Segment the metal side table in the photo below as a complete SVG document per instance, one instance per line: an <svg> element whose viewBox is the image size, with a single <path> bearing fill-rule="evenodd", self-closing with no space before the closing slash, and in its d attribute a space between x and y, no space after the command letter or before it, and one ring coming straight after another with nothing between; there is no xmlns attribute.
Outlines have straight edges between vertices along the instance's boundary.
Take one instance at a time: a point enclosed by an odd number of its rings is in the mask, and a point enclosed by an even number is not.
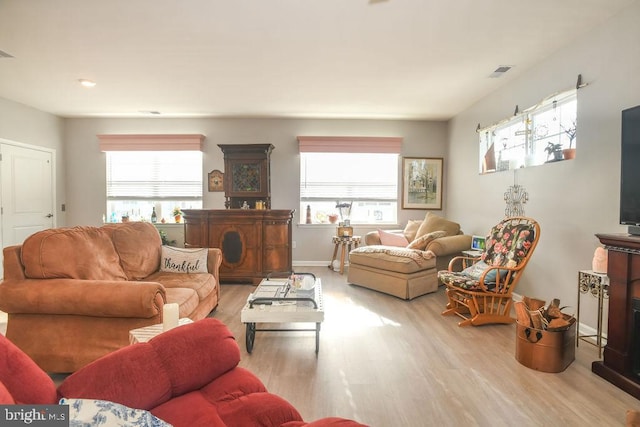
<svg viewBox="0 0 640 427"><path fill-rule="evenodd" d="M591 270L580 270L578 276L578 296L576 321L578 325L578 330L576 336L576 346L579 346L580 340L596 346L598 350L598 357L602 359L603 340L607 341L602 332L603 326L603 315L604 301L609 299L609 279L607 275L602 273L598 273ZM581 335L579 330L580 320L580 302L582 294L589 294L598 299L598 308L597 327L595 335ZM595 343L591 340L586 338L595 338Z"/></svg>

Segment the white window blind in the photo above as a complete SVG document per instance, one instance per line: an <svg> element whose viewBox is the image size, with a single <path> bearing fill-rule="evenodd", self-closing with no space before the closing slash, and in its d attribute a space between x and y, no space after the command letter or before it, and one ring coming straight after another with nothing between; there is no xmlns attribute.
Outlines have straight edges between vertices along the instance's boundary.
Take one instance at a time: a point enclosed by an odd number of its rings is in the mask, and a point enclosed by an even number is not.
<svg viewBox="0 0 640 427"><path fill-rule="evenodd" d="M298 137L300 148L300 210L305 213L308 208L312 213L312 223L321 223L328 222L328 215L336 212L336 203L345 202L352 202L351 223L396 223L397 216L399 155L401 148L402 138L390 137Z"/></svg>
<svg viewBox="0 0 640 427"><path fill-rule="evenodd" d="M335 200L339 199L376 201L385 200L397 200L398 190L398 155L383 153L368 154L356 153L301 153L301 179L300 196L302 200Z"/></svg>
<svg viewBox="0 0 640 427"><path fill-rule="evenodd" d="M198 151L106 151L107 161L107 199L125 200L130 199L142 200L147 199L160 200L167 199L192 199L201 200L203 187L202 176L202 153Z"/></svg>

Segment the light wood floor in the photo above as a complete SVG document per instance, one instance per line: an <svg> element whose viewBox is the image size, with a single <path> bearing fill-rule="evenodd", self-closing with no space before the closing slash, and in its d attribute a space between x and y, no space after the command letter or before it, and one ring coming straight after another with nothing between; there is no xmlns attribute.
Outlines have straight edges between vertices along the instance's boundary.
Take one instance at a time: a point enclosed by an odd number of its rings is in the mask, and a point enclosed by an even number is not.
<svg viewBox="0 0 640 427"><path fill-rule="evenodd" d="M244 325L240 321L240 311L253 285L222 285L220 306L212 316L226 323L234 333L242 351L241 365L256 374L265 384L268 390L283 397L293 404L307 421L329 416L339 416L353 419L372 426L624 426L626 409L640 409L640 402L591 372L591 362L597 359L596 348L584 342L576 350L576 360L561 374L542 373L523 366L515 360L515 325L493 325L461 328L457 327L458 317L441 317L446 298L443 289L409 302L346 283L346 277L325 268L316 267L302 268L297 271L309 271L321 277L325 296L325 321L322 326L320 352L316 358L314 332L258 332L252 354L246 353Z"/></svg>
<svg viewBox="0 0 640 427"><path fill-rule="evenodd" d="M268 390L290 401L307 421L329 416L347 417L375 427L472 426L624 426L626 409L640 410L640 402L591 372L591 362L597 359L596 348L583 342L576 350L576 359L562 374L543 373L524 367L515 360L515 325L499 325L459 328L456 317L440 316L446 301L443 289L408 302L346 283L346 277L321 267L298 267L297 271L310 271L322 279L325 307L325 321L322 326L319 356L315 356L315 337L313 332L257 333L254 351L249 355L244 346L245 328L240 321L240 311L253 287L249 285L222 285L220 306L212 315L227 324L235 335L241 349L240 365L252 371L263 381Z"/></svg>

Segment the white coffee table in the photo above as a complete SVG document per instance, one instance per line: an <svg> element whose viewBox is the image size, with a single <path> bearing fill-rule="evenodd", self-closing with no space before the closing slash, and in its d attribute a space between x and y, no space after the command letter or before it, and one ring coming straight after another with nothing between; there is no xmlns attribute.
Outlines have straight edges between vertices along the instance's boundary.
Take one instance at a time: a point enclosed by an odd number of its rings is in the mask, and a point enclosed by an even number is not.
<svg viewBox="0 0 640 427"><path fill-rule="evenodd" d="M129 331L129 338L130 344L140 343L147 342L151 339L163 332L163 324L156 324L152 325L135 329ZM189 318L180 318L179 321L179 326L194 322Z"/></svg>
<svg viewBox="0 0 640 427"><path fill-rule="evenodd" d="M307 331L316 331L316 355L319 350L319 342L320 328L324 318L321 281L317 278L313 291L297 292L290 287L288 279L272 279L263 279L254 292L250 294L241 312L241 321L246 324L246 335L245 340L247 352L251 353L254 345L256 332ZM299 323L315 323L315 329L294 329L256 328L257 323Z"/></svg>

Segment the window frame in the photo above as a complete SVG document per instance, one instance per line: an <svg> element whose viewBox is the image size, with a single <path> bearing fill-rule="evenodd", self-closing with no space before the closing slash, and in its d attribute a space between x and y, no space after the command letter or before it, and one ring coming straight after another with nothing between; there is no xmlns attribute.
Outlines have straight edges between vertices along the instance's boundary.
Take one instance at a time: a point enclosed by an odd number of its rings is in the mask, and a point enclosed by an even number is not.
<svg viewBox="0 0 640 427"><path fill-rule="evenodd" d="M165 150L154 151L146 150L141 151L131 150L127 151L106 151L106 207L105 222L117 222L126 218L133 220L151 220L152 212L155 211L158 221L175 219L173 212L176 208L182 209L193 208L203 208L203 157L202 152L194 150L169 151ZM124 160L120 157L126 153L132 153L148 155L150 161L146 166L155 176L143 181L138 181L139 187L134 186L136 181L131 181L128 185L134 190L143 191L138 194L127 194L127 181L118 180L115 186L111 186L110 174L114 172L111 162L115 160ZM194 170L197 163L200 171L189 178L199 177L199 179L179 180L172 180L174 193L168 193L160 188L167 183L158 173L168 167L177 167L181 170ZM188 159L182 167L175 164L178 154L187 152L197 154L193 159ZM119 188L126 192L113 194ZM139 158L135 159L139 164L143 162ZM161 157L170 157L165 160ZM186 183L181 186L180 182Z"/></svg>
<svg viewBox="0 0 640 427"><path fill-rule="evenodd" d="M577 112L577 90L576 88L551 95L540 102L524 111L490 126L478 129L479 139L479 173L483 174L511 170L523 167L537 166L557 160L551 157L554 151L560 151L565 148L576 148ZM538 131L545 126L536 126L536 118L541 117L550 112L554 112L553 121L559 123L555 133L541 135ZM572 104L576 106L568 109Z"/></svg>
<svg viewBox="0 0 640 427"><path fill-rule="evenodd" d="M202 208L204 201L204 183L203 144L205 136L200 134L104 134L98 136L100 151L107 153L112 152L160 152L185 151L198 152L197 167L198 173L191 177L194 184L190 185L191 196L181 193L157 195L133 195L121 194L109 195L108 186L109 162L105 155L105 222L119 222L121 217L136 220L151 220L151 212L155 209L158 220L170 219L174 217L173 211L188 208ZM174 161L168 166L160 166L166 168L177 168ZM180 182L180 178L173 181ZM190 166L188 170L194 170Z"/></svg>
<svg viewBox="0 0 640 427"><path fill-rule="evenodd" d="M400 172L400 157L402 138L390 137L298 137L300 145L300 191L299 195L300 209L300 224L332 224L329 217L340 212L336 204L347 202L353 202L350 219L351 225L388 225L397 223L399 204ZM305 173L308 167L305 157L310 157L314 154L331 156L336 155L358 156L368 155L366 162L351 161L349 165L366 165L367 163L382 162L393 163L393 169L396 173L390 172L389 176L393 176L393 183L380 181L380 188L369 193L370 197L357 197L358 191L351 189L341 194L337 192L325 189L317 196L305 194L303 187L319 181L309 181ZM389 195L385 197L375 197L376 191L383 190ZM366 188L368 183L352 181L356 189L358 184L363 184L362 188ZM372 156L389 155L388 159L372 159ZM307 209L314 206L309 219L307 214ZM341 170L349 169L348 165L340 167L333 165ZM326 187L330 188L334 181ZM320 184L317 189L323 189ZM385 185L390 187L384 190ZM385 170L390 166L385 165Z"/></svg>

